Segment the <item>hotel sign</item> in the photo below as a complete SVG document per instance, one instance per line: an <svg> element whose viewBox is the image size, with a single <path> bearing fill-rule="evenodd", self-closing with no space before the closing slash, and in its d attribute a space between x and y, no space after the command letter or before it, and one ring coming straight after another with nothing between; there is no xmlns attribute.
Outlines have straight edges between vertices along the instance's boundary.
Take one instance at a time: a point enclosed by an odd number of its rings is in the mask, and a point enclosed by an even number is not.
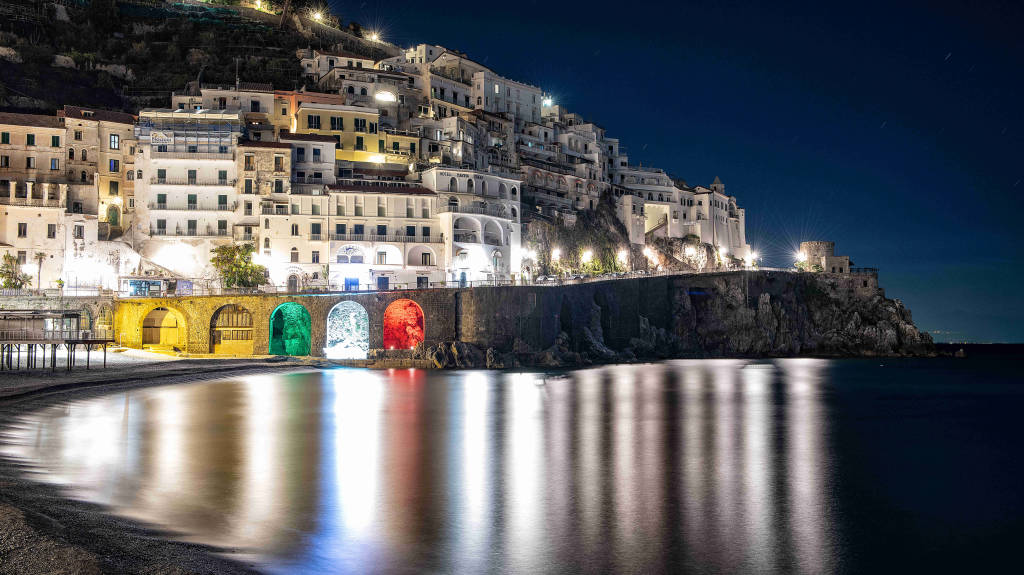
<svg viewBox="0 0 1024 575"><path fill-rule="evenodd" d="M173 133L169 133L157 131L153 131L151 134L151 142L154 144L162 144L173 143L174 140Z"/></svg>

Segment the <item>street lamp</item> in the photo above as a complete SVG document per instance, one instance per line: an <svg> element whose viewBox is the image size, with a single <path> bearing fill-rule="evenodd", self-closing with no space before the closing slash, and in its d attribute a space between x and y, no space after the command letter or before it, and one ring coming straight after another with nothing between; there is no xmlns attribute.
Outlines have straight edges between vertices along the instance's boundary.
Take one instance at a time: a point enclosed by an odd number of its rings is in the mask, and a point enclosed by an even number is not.
<svg viewBox="0 0 1024 575"><path fill-rule="evenodd" d="M374 42L379 42L380 38L379 34L376 32L372 32L370 35L370 40Z"/></svg>
<svg viewBox="0 0 1024 575"><path fill-rule="evenodd" d="M551 258L553 262L557 262L560 260L561 256L561 250L558 248L554 248L551 253Z"/></svg>
<svg viewBox="0 0 1024 575"><path fill-rule="evenodd" d="M314 12L313 17L314 20L319 22L322 18L322 13L318 11L319 12Z"/></svg>
<svg viewBox="0 0 1024 575"><path fill-rule="evenodd" d="M593 258L593 254L592 250L587 249L582 253L581 260L581 264L587 264L591 262Z"/></svg>

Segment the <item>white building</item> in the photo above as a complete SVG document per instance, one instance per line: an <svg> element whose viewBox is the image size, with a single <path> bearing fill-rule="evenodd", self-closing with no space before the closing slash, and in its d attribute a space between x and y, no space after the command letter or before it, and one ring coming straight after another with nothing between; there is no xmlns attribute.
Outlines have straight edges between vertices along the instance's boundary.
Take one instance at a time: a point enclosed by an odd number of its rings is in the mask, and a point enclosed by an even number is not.
<svg viewBox="0 0 1024 575"><path fill-rule="evenodd" d="M216 246L230 243L239 210L239 200L236 188L236 146L244 126L241 111L148 109L141 111L136 131L140 152L136 165L144 177L136 180L137 248L142 256L184 278L212 279L216 276L209 263L210 251Z"/></svg>

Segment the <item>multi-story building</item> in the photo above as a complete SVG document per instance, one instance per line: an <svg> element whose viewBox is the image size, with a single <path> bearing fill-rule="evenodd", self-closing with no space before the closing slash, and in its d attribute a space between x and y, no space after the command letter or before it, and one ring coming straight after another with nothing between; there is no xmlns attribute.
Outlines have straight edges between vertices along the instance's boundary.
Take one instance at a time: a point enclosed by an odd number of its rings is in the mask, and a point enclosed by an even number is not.
<svg viewBox="0 0 1024 575"><path fill-rule="evenodd" d="M143 174L143 179L136 179L136 211L142 226L137 246L142 256L185 278L210 279L214 275L209 263L211 249L231 241L233 228L239 215L236 155L236 147L245 125L240 111L147 109L141 111L136 131L140 152L136 165Z"/></svg>
<svg viewBox="0 0 1024 575"><path fill-rule="evenodd" d="M517 179L481 171L433 167L421 173L424 186L438 194L438 205L440 230L444 237L445 274L449 281L460 283L501 280L508 280L519 273L522 259L519 193L521 182Z"/></svg>
<svg viewBox="0 0 1024 575"><path fill-rule="evenodd" d="M67 179L64 162L65 150L65 127L62 119L54 116L8 113L0 113L0 226L0 252L12 254L32 274L35 287L49 287L61 277L65 252L65 235L70 233L84 237L84 227L65 228L63 219L67 194Z"/></svg>

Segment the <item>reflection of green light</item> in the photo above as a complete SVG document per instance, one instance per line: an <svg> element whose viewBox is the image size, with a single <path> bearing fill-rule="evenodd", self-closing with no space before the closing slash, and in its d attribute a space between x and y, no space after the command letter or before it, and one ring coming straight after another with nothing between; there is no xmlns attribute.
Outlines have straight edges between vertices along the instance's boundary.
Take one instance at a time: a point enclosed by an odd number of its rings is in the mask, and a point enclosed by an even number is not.
<svg viewBox="0 0 1024 575"><path fill-rule="evenodd" d="M311 319L307 310L300 304L289 302L281 305L272 313L270 324L270 338L269 353L273 355L309 355L310 349Z"/></svg>
<svg viewBox="0 0 1024 575"><path fill-rule="evenodd" d="M365 359L368 353L369 345L369 324L367 311L360 305L352 301L344 301L333 307L327 318L326 338L324 353L327 358L336 359Z"/></svg>

